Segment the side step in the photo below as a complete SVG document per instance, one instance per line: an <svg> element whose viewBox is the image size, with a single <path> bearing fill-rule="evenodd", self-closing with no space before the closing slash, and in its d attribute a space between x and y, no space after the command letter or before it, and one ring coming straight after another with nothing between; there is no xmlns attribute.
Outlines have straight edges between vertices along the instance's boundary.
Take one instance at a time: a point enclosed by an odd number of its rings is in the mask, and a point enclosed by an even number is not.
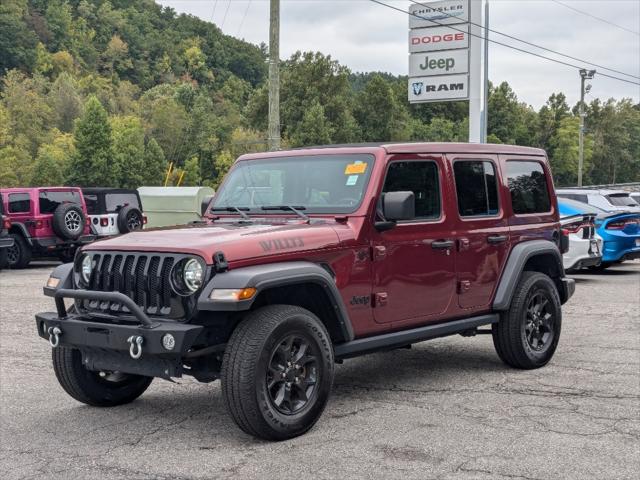
<svg viewBox="0 0 640 480"><path fill-rule="evenodd" d="M444 323L425 326L413 329L395 332L359 339L344 343L335 346L334 351L336 359L342 359L357 356L363 354L385 349L400 347L435 338L456 334L485 325L496 323L499 321L499 314L488 314L459 320L455 320Z"/></svg>

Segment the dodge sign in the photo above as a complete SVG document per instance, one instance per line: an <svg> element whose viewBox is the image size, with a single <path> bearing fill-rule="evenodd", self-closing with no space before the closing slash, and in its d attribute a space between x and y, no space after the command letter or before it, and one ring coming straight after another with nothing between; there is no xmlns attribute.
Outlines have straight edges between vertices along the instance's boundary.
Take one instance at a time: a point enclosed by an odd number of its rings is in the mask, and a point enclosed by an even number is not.
<svg viewBox="0 0 640 480"><path fill-rule="evenodd" d="M409 31L409 53L468 48L469 44L469 29L468 25L458 25L453 28L449 27L440 27L413 29Z"/></svg>

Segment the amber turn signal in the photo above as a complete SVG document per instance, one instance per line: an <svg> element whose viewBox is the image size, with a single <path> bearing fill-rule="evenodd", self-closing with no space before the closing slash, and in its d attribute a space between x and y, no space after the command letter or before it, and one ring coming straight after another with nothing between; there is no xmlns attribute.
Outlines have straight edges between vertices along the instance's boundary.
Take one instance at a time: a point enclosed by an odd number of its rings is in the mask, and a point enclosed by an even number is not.
<svg viewBox="0 0 640 480"><path fill-rule="evenodd" d="M50 276L48 279L46 285L47 288L56 288L58 285L61 279Z"/></svg>
<svg viewBox="0 0 640 480"><path fill-rule="evenodd" d="M213 289L210 295L210 299L216 301L224 301L229 302L247 300L252 298L256 293L257 289L253 287L247 287L249 288L237 289Z"/></svg>

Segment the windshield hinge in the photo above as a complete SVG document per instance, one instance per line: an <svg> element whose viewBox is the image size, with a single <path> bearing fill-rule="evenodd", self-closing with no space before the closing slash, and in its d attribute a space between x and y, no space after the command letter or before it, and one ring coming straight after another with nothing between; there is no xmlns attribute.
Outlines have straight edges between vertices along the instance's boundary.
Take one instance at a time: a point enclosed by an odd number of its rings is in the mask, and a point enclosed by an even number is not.
<svg viewBox="0 0 640 480"><path fill-rule="evenodd" d="M220 273L228 271L228 263L223 252L222 251L218 251L213 254L214 265L214 269L216 273Z"/></svg>

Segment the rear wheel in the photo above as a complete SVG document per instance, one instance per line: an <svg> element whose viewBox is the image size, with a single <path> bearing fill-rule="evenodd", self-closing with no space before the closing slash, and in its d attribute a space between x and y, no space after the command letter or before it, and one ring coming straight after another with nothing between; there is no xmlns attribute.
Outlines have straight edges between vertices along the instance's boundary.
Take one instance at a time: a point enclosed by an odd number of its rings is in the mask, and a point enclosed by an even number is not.
<svg viewBox="0 0 640 480"><path fill-rule="evenodd" d="M224 356L221 375L223 397L228 410L236 424L246 433L268 440L282 440L298 436L306 432L316 423L323 411L330 395L334 372L333 350L329 336L322 322L312 312L296 306L271 305L252 312L238 325L229 342Z"/></svg>
<svg viewBox="0 0 640 480"><path fill-rule="evenodd" d="M559 339L561 328L561 310L559 296L556 287L552 279L543 273L524 271L515 290L509 310L502 315L500 321L492 326L493 343L499 356L506 364L516 368L529 369L542 367L550 361L556 349Z"/></svg>
<svg viewBox="0 0 640 480"><path fill-rule="evenodd" d="M80 350L64 347L52 348L52 356L54 371L61 386L69 395L78 401L92 406L109 407L130 403L144 393L154 378L137 375L127 374L116 372L98 372L87 370L82 364L82 356Z"/></svg>
<svg viewBox="0 0 640 480"><path fill-rule="evenodd" d="M22 235L14 233L10 235L14 240L13 246L7 248L7 261L9 268L18 269L26 268L30 263L32 256L32 251Z"/></svg>

